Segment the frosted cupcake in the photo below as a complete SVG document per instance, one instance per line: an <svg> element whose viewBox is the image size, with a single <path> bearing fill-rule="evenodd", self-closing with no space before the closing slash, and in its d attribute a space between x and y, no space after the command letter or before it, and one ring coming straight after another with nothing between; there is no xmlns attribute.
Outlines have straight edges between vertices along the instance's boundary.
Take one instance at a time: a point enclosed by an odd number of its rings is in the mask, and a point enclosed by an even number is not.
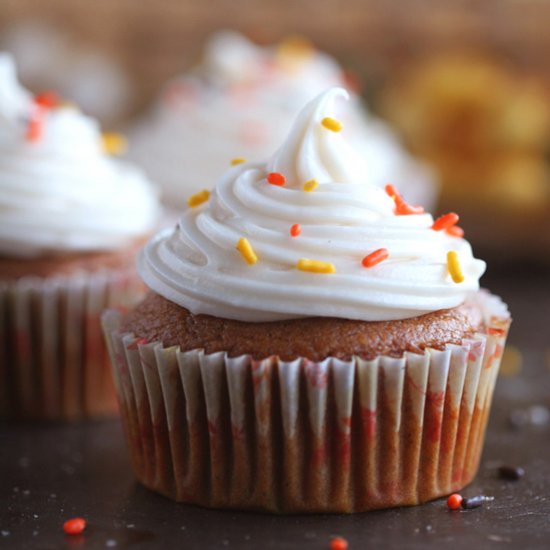
<svg viewBox="0 0 550 550"><path fill-rule="evenodd" d="M75 418L115 412L116 404L100 330L99 315L106 306L130 305L141 296L142 286L135 273L133 256L155 226L159 207L155 191L141 172L110 157L104 150L121 142L115 135L101 135L97 124L74 107L64 105L51 93L34 96L18 84L12 57L0 53L0 308L3 322L0 326L0 416L22 418Z"/></svg>
<svg viewBox="0 0 550 550"><path fill-rule="evenodd" d="M236 165L220 179L211 196L199 195L174 229L164 231L148 242L139 257L138 270L152 292L125 316L110 311L104 318L127 439L136 475L143 484L174 499L219 508L257 509L275 512L351 512L419 503L455 491L471 481L477 470L494 385L510 318L503 302L478 288L486 264L475 258L452 213L435 221L418 206L407 203L392 185L384 189L366 182L362 164L346 142L346 129L335 116L335 99L347 93L332 88L304 107L283 145L268 162Z"/></svg>
<svg viewBox="0 0 550 550"><path fill-rule="evenodd" d="M316 50L304 40L290 39L274 47L258 47L237 33L224 32L214 35L206 47L202 61L194 70L168 84L161 98L146 118L130 132L130 158L141 165L152 178L162 186L163 201L179 210L188 196L204 188L210 189L230 164L239 160L262 161L270 155L282 141L302 106L328 87L345 85L345 75L334 59ZM346 125L350 140L354 142L369 167L367 178L370 183L385 185L389 180L399 185L408 200L425 204L434 202L435 189L432 174L425 166L413 160L402 148L389 127L366 112L355 94L347 104L340 105L338 115Z"/></svg>

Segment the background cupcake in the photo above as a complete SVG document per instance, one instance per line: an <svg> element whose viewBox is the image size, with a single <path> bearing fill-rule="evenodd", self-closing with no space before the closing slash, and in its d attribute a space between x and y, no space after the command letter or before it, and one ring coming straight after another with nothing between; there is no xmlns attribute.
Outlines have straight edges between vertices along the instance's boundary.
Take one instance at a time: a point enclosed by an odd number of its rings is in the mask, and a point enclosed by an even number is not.
<svg viewBox="0 0 550 550"><path fill-rule="evenodd" d="M162 187L164 201L180 209L189 195L204 188L211 188L233 159L262 160L272 153L287 133L293 119L304 104L329 86L346 85L346 77L334 58L316 50L306 39L290 38L275 46L259 47L241 35L231 32L221 32L214 35L207 44L200 64L187 74L174 80L167 85L160 99L146 118L130 132L131 147L130 158L140 164ZM369 181L381 185L391 182L402 185L405 196L413 202L433 203L435 192L433 175L425 166L415 161L406 153L389 127L380 120L368 114L357 96L353 96L339 114L348 129L350 136L367 160L369 167Z"/></svg>
<svg viewBox="0 0 550 550"><path fill-rule="evenodd" d="M0 305L3 321L0 327L0 413L3 417L72 418L114 412L115 406L98 320L103 307L130 304L140 295L142 288L134 273L134 256L138 246L155 226L158 210L156 194L151 185L139 171L108 156L106 150L120 147L122 137L114 135L102 135L96 123L82 114L75 106L64 104L51 92L33 96L18 84L11 56L0 54Z"/></svg>
<svg viewBox="0 0 550 550"><path fill-rule="evenodd" d="M286 141L268 163L246 163L230 169L218 183L211 197L202 194L173 230L162 232L147 244L139 258L139 272L153 292L124 318L109 312L104 319L127 438L137 478L147 486L177 500L216 507L260 509L281 512L347 512L418 503L448 493L469 483L477 470L491 398L509 322L506 307L496 298L477 290L486 264L473 256L452 215L435 221L420 208L411 206L390 186L386 190L365 181L365 164L342 140L340 121L334 118L333 99L346 93L336 88L321 95L302 110Z"/></svg>

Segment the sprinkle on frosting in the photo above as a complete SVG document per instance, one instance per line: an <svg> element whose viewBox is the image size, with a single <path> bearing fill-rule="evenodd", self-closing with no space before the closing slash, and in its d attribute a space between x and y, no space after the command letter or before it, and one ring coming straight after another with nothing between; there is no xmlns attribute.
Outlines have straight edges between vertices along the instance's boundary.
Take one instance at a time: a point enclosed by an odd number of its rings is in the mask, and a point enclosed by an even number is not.
<svg viewBox="0 0 550 550"><path fill-rule="evenodd" d="M244 259L249 265L253 265L257 263L258 258L247 238L242 237L239 240L236 247L241 254Z"/></svg>
<svg viewBox="0 0 550 550"><path fill-rule="evenodd" d="M445 230L446 234L453 237L462 238L464 237L464 230L460 227L455 225L455 226L450 227Z"/></svg>
<svg viewBox="0 0 550 550"><path fill-rule="evenodd" d="M29 117L27 124L26 130L25 137L28 142L36 142L41 140L43 136L44 132L44 117L45 113L43 108L37 105L35 105Z"/></svg>
<svg viewBox="0 0 550 550"><path fill-rule="evenodd" d="M304 183L302 188L304 192L311 192L315 190L318 186L319 184L317 180L315 179L311 179Z"/></svg>
<svg viewBox="0 0 550 550"><path fill-rule="evenodd" d="M60 104L60 98L55 92L51 91L47 91L35 95L34 102L38 105L47 109L52 109L58 107Z"/></svg>
<svg viewBox="0 0 550 550"><path fill-rule="evenodd" d="M459 260L457 251L449 251L447 255L447 265L449 273L453 281L458 284L464 282L465 278Z"/></svg>
<svg viewBox="0 0 550 550"><path fill-rule="evenodd" d="M293 224L290 229L290 234L292 237L296 237L300 235L301 231L301 226L298 224Z"/></svg>
<svg viewBox="0 0 550 550"><path fill-rule="evenodd" d="M246 163L246 159L241 157L237 157L239 158L233 158L230 162L231 166L235 166L241 164Z"/></svg>
<svg viewBox="0 0 550 550"><path fill-rule="evenodd" d="M190 208L194 208L208 201L210 197L210 191L205 189L193 195L187 199L187 203Z"/></svg>
<svg viewBox="0 0 550 550"><path fill-rule="evenodd" d="M380 248L371 253L363 258L362 263L363 267L367 268L371 268L385 260L389 257L389 251L385 248Z"/></svg>
<svg viewBox="0 0 550 550"><path fill-rule="evenodd" d="M272 172L267 175L267 179L268 183L273 184L271 185L281 186L285 185L286 181L286 179L284 175L278 172Z"/></svg>
<svg viewBox="0 0 550 550"><path fill-rule="evenodd" d="M446 230L454 226L459 220L459 216L455 213L448 213L440 217L433 223L432 228L435 231L439 231Z"/></svg>
<svg viewBox="0 0 550 550"><path fill-rule="evenodd" d="M400 194L392 184L386 184L385 189L386 193L394 200L395 204L395 215L419 215L424 213L424 208L421 206L414 206L410 205L404 200Z"/></svg>
<svg viewBox="0 0 550 550"><path fill-rule="evenodd" d="M109 132L102 132L102 145L105 152L112 155L120 155L124 153L127 149L127 142L126 137L119 133Z"/></svg>
<svg viewBox="0 0 550 550"><path fill-rule="evenodd" d="M324 117L321 122L322 126L327 129L333 132L339 132L342 130L343 126L341 122L331 117Z"/></svg>
<svg viewBox="0 0 550 550"><path fill-rule="evenodd" d="M314 273L327 274L332 274L336 273L336 269L333 263L326 262L301 258L303 259L298 260L297 269L301 271Z"/></svg>

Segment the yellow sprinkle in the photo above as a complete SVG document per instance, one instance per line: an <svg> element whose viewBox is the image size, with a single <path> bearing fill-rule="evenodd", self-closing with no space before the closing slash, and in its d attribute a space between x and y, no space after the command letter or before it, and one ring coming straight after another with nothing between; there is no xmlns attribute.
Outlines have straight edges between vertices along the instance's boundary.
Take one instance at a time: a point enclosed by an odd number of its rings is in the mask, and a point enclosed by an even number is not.
<svg viewBox="0 0 550 550"><path fill-rule="evenodd" d="M509 345L505 349L502 358L500 368L500 373L505 376L513 376L518 374L521 370L523 362L523 358L522 354L519 349L513 346Z"/></svg>
<svg viewBox="0 0 550 550"><path fill-rule="evenodd" d="M450 251L447 255L447 267L452 279L455 283L462 283L465 279L460 264L457 252L455 251Z"/></svg>
<svg viewBox="0 0 550 550"><path fill-rule="evenodd" d="M188 198L187 201L188 206L192 208L196 207L204 203L209 200L210 196L210 191L205 189Z"/></svg>
<svg viewBox="0 0 550 550"><path fill-rule="evenodd" d="M341 131L343 127L342 123L335 119L330 117L326 117L322 119L321 123L325 128L334 132L339 132Z"/></svg>
<svg viewBox="0 0 550 550"><path fill-rule="evenodd" d="M331 274L336 272L335 266L331 263L314 260L306 259L300 259L297 264L297 270L315 273L322 273Z"/></svg>
<svg viewBox="0 0 550 550"><path fill-rule="evenodd" d="M310 192L314 190L318 187L318 181L314 179L312 179L303 184L303 191L308 192Z"/></svg>
<svg viewBox="0 0 550 550"><path fill-rule="evenodd" d="M117 133L109 133L107 132L102 134L102 143L104 151L109 154L115 155L119 155L125 152L127 148L127 141L125 137L121 134Z"/></svg>
<svg viewBox="0 0 550 550"><path fill-rule="evenodd" d="M277 48L277 54L281 56L291 56L310 57L314 52L314 48L310 41L306 38L298 35L289 36L281 41Z"/></svg>
<svg viewBox="0 0 550 550"><path fill-rule="evenodd" d="M230 163L233 167L234 166L239 164L246 163L246 159L244 158L235 158L230 161Z"/></svg>
<svg viewBox="0 0 550 550"><path fill-rule="evenodd" d="M248 240L244 237L239 239L236 247L237 249L248 264L252 265L258 262L258 258Z"/></svg>

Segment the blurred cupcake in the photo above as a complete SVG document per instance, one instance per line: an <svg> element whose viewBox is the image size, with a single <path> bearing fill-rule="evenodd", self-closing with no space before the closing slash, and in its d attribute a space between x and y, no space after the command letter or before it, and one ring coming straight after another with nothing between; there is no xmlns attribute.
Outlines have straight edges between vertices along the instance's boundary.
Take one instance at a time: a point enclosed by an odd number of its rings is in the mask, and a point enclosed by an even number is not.
<svg viewBox="0 0 550 550"><path fill-rule="evenodd" d="M155 191L141 172L108 156L104 149L120 146L121 138L114 135L102 135L95 121L85 116L73 106L62 105L53 93L33 96L18 84L12 57L0 53L0 305L2 320L0 327L0 416L16 418L74 418L114 413L116 404L98 317L105 307L130 305L141 296L143 289L134 269L134 253L154 228L159 208Z"/></svg>
<svg viewBox="0 0 550 550"><path fill-rule="evenodd" d="M550 204L550 165L546 157L550 144L550 99L543 85L535 79L519 74L497 60L477 55L447 54L430 59L412 69L394 84L385 97L385 112L402 132L412 151L431 162L438 170L442 183L441 208L460 208L470 239L483 247L491 247L498 255L504 242L510 253L531 255L543 239L550 247L550 231L545 231Z"/></svg>
<svg viewBox="0 0 550 550"><path fill-rule="evenodd" d="M316 50L305 39L293 38L272 47L257 47L241 35L231 32L222 32L213 36L206 46L202 62L189 73L170 82L150 114L130 132L130 158L141 165L151 177L161 185L165 202L180 209L188 196L204 188L211 188L230 164L240 160L261 161L271 154L284 138L294 118L303 105L328 87L345 84L345 75L334 59ZM381 185L391 182L402 186L406 198L413 202L433 204L435 188L432 174L426 167L412 159L402 148L390 128L380 120L369 115L362 106L358 96L354 96L339 115L346 125L351 139L367 160L369 182Z"/></svg>
<svg viewBox="0 0 550 550"><path fill-rule="evenodd" d="M152 293L124 316L109 311L104 318L126 435L136 475L143 484L176 500L220 508L258 509L274 512L350 512L419 503L448 493L469 483L476 473L500 358L510 320L506 307L499 299L477 289L486 264L474 258L452 215L434 222L431 216L405 202L391 185L386 190L366 182L364 164L345 143L334 109L334 99L347 93L333 88L309 103L299 115L286 141L267 163L245 163L229 169L210 195L198 195L175 229L164 231L148 242L139 257L138 269Z"/></svg>

